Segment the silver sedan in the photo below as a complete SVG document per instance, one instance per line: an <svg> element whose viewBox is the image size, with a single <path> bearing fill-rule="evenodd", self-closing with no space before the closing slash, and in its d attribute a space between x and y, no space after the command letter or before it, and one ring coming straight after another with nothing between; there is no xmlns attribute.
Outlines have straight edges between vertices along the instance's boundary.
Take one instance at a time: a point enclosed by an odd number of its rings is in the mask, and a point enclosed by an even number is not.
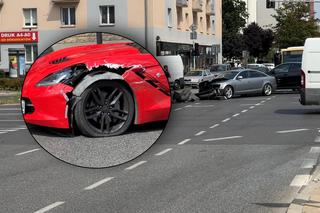
<svg viewBox="0 0 320 213"><path fill-rule="evenodd" d="M234 95L255 94L262 94L267 96L271 95L276 88L277 87L275 78L259 71L247 69L245 70L239 70L229 71L225 72L213 80L200 83L199 88L199 92L197 95L201 98L207 98L217 96L224 96L228 99L232 98Z"/></svg>

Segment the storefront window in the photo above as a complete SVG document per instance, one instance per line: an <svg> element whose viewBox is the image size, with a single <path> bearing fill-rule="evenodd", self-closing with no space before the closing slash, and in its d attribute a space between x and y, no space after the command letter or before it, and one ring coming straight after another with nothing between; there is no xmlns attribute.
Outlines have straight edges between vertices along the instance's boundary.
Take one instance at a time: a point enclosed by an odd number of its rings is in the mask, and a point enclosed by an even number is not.
<svg viewBox="0 0 320 213"><path fill-rule="evenodd" d="M61 24L64 26L74 26L76 23L75 11L75 7L70 7L66 8L61 8Z"/></svg>
<svg viewBox="0 0 320 213"><path fill-rule="evenodd" d="M38 54L38 49L37 45L26 45L25 48L25 59L26 63L33 63L36 58Z"/></svg>
<svg viewBox="0 0 320 213"><path fill-rule="evenodd" d="M33 8L29 8L27 9L23 9L24 19L24 27L37 27L37 9Z"/></svg>
<svg viewBox="0 0 320 213"><path fill-rule="evenodd" d="M100 6L100 24L103 25L111 25L115 24L115 7L113 6Z"/></svg>

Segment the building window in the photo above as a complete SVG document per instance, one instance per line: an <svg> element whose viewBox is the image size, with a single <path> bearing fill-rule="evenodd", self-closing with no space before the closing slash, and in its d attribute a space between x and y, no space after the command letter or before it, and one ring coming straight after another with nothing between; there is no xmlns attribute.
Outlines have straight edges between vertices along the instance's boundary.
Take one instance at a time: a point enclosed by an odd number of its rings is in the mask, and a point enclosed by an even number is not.
<svg viewBox="0 0 320 213"><path fill-rule="evenodd" d="M173 17L172 13L172 9L170 8L168 8L168 27L170 27L170 29L173 25L173 18L172 15Z"/></svg>
<svg viewBox="0 0 320 213"><path fill-rule="evenodd" d="M38 49L37 45L25 45L25 62L30 64L33 63L36 58L38 54Z"/></svg>
<svg viewBox="0 0 320 213"><path fill-rule="evenodd" d="M200 27L200 31L202 34L204 30L203 29L203 17L200 17L200 24L199 29Z"/></svg>
<svg viewBox="0 0 320 213"><path fill-rule="evenodd" d="M75 11L75 7L70 7L66 8L61 8L61 24L64 26L74 26L76 23Z"/></svg>
<svg viewBox="0 0 320 213"><path fill-rule="evenodd" d="M187 12L185 15L186 26L187 28L185 29L189 30L190 24L189 19L189 15Z"/></svg>
<svg viewBox="0 0 320 213"><path fill-rule="evenodd" d="M211 26L212 28L211 23L212 23L210 19L210 17L208 14L206 17L206 24L207 28L206 26L207 29L206 30L208 34L211 33Z"/></svg>
<svg viewBox="0 0 320 213"><path fill-rule="evenodd" d="M193 12L193 24L196 26L198 26L198 17L197 12Z"/></svg>
<svg viewBox="0 0 320 213"><path fill-rule="evenodd" d="M272 8L274 9L275 7L275 1L273 0L266 0L266 8L269 8L267 9Z"/></svg>
<svg viewBox="0 0 320 213"><path fill-rule="evenodd" d="M182 29L183 23L183 17L182 8L177 7L177 27L178 29Z"/></svg>
<svg viewBox="0 0 320 213"><path fill-rule="evenodd" d="M37 27L37 9L33 8L29 8L27 9L23 9L24 21L24 27Z"/></svg>
<svg viewBox="0 0 320 213"><path fill-rule="evenodd" d="M115 7L113 6L100 6L100 25L114 25L115 23Z"/></svg>

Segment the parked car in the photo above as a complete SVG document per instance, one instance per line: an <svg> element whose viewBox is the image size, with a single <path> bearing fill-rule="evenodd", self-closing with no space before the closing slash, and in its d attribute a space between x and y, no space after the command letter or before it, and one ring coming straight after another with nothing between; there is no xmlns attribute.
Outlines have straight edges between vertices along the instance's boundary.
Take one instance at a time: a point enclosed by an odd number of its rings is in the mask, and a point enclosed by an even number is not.
<svg viewBox="0 0 320 213"><path fill-rule="evenodd" d="M267 67L263 64L248 64L246 67L246 68L260 71L266 73L270 71L268 67Z"/></svg>
<svg viewBox="0 0 320 213"><path fill-rule="evenodd" d="M301 86L300 103L303 105L320 105L320 48L320 38L310 38L306 40L304 48L302 60L301 81Z"/></svg>
<svg viewBox="0 0 320 213"><path fill-rule="evenodd" d="M223 72L231 70L231 65L229 64L214 64L216 65L212 65L210 68L210 72L216 77L222 72Z"/></svg>
<svg viewBox="0 0 320 213"><path fill-rule="evenodd" d="M275 78L259 71L247 69L245 70L238 70L228 71L222 74L217 78L210 81L204 81L199 84L199 93L196 95L200 98L207 98L219 96L224 96L229 99L236 95L255 94L262 94L267 96L271 95L276 88L276 83Z"/></svg>
<svg viewBox="0 0 320 213"><path fill-rule="evenodd" d="M265 66L270 70L274 69L275 68L275 64L273 63L264 63L263 65Z"/></svg>
<svg viewBox="0 0 320 213"><path fill-rule="evenodd" d="M54 128L71 129L77 127L83 135L91 137L114 136L124 133L131 125L167 120L169 116L171 105L170 88L166 77L160 65L151 54L142 52L130 43L89 45L66 48L44 55L36 60L29 71L25 79L22 91L22 107L25 121L30 124Z"/></svg>
<svg viewBox="0 0 320 213"><path fill-rule="evenodd" d="M210 80L212 80L214 77L209 70L195 70L187 73L184 78L185 84L193 87L198 88L200 82Z"/></svg>
<svg viewBox="0 0 320 213"><path fill-rule="evenodd" d="M183 89L184 87L184 67L182 59L180 55L173 55L171 56L159 56L155 58L160 62L160 63L165 71L168 71L169 74L168 79L171 86L172 87L175 89Z"/></svg>
<svg viewBox="0 0 320 213"><path fill-rule="evenodd" d="M290 89L297 90L300 88L301 78L301 63L299 62L288 62L290 63L285 63L279 65L268 73L276 78L277 86L278 89Z"/></svg>

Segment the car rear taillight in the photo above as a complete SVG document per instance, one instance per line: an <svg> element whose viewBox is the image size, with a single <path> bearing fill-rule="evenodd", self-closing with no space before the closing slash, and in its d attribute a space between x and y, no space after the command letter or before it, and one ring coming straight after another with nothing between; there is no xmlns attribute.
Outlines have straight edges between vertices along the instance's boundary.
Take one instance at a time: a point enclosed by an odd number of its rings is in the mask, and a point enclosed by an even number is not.
<svg viewBox="0 0 320 213"><path fill-rule="evenodd" d="M301 88L305 88L305 82L306 78L305 80L305 74L303 70L301 70Z"/></svg>

